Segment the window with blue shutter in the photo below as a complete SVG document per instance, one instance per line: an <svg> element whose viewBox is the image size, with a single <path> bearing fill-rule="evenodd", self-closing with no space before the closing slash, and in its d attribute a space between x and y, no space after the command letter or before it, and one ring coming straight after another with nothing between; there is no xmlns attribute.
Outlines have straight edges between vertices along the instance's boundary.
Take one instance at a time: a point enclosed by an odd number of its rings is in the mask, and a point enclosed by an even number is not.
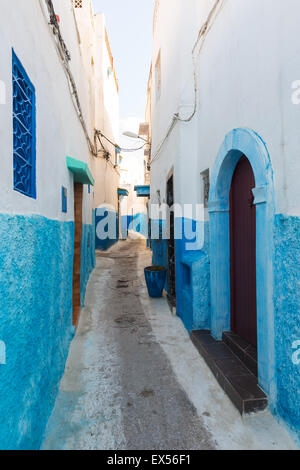
<svg viewBox="0 0 300 470"><path fill-rule="evenodd" d="M36 198L36 117L35 94L35 89L19 59L13 50L12 55L13 93L13 153L14 175L14 189L19 192L32 198Z"/></svg>

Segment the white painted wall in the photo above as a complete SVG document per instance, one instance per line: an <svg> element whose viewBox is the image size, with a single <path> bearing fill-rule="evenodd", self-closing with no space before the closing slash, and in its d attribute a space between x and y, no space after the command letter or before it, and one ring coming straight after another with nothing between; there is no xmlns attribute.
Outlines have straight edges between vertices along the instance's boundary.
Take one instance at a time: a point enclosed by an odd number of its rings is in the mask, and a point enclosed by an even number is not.
<svg viewBox="0 0 300 470"><path fill-rule="evenodd" d="M144 147L138 151L134 152L122 152L121 175L121 184L125 184L140 185L144 184ZM128 118L122 120L120 124L120 130L121 136L120 140L122 148L127 149L133 149L142 147L144 142L140 140L127 137L123 135L123 132L128 131L138 134L140 124L141 120L137 118Z"/></svg>
<svg viewBox="0 0 300 470"><path fill-rule="evenodd" d="M93 112L92 119L92 127L98 129L112 142L118 144L119 140L119 96L115 70L111 63L111 58L106 39L106 28L104 15L100 13L94 16L91 0L85 0L82 8L75 9L75 13L77 21L80 37L80 44L84 65L85 74L89 82L89 98ZM103 146L111 155L107 162L101 155L94 160L95 189L94 208L104 205L118 210L118 196L117 191L120 179L120 175L119 168L115 168L115 147L102 137ZM97 144L100 150L101 148L99 141Z"/></svg>
<svg viewBox="0 0 300 470"><path fill-rule="evenodd" d="M174 166L176 202L187 203L200 202L200 173L207 168L212 169L219 149L227 132L237 127L249 127L258 133L265 142L269 151L273 167L276 196L276 212L300 216L300 186L298 182L300 171L300 135L299 131L300 107L291 103L292 83L300 77L300 43L298 19L300 12L299 0L226 0L209 31L203 48L197 60L198 94L197 113L191 123L178 123L163 148L158 159L152 163L152 200L155 201L156 191L160 189L163 203L167 176ZM165 134L174 113L179 112L185 118L193 108L193 69L191 52L199 31L213 5L215 0L189 0L188 4L182 0L160 0L155 28L152 64L154 68L159 49L161 52L162 76L161 96L158 102L155 98L155 83L152 88L152 158Z"/></svg>
<svg viewBox="0 0 300 470"><path fill-rule="evenodd" d="M103 14L99 14L95 16L96 32L96 42L98 50L102 52L100 57L99 52L95 59L96 75L96 101L98 104L96 112L96 128L101 130L106 137L112 142L119 144L119 95L118 86L116 82L116 72L111 66L111 61L105 38L105 19ZM95 172L96 177L95 208L103 204L113 206L117 212L118 206L118 195L117 191L120 183L120 175L119 164L116 168L115 147L102 137L103 146L110 152L110 160L107 162L101 158L96 159Z"/></svg>
<svg viewBox="0 0 300 470"><path fill-rule="evenodd" d="M146 203L148 202L148 198L138 198L137 194L134 190L135 185L144 185L144 147L138 151L134 152L122 152L122 161L120 166L121 174L121 186L129 190L129 196L122 204L122 215L134 215L143 213L147 214L147 208ZM138 134L141 120L133 117L122 120L120 124L120 130L121 136L120 140L122 148L129 149L139 148L143 146L143 141L136 139L129 138L123 135L123 132L128 131Z"/></svg>
<svg viewBox="0 0 300 470"><path fill-rule="evenodd" d="M92 161L83 132L72 102L67 80L53 41L53 35L44 17L39 1L13 0L13 8L11 2L2 2L0 24L0 54L1 60L0 79L4 82L6 89L6 104L0 105L0 157L1 161L0 184L1 212L16 214L38 214L53 219L64 221L73 220L73 176L66 168L66 156L68 155L86 162L93 169ZM33 200L13 190L12 71L12 47L20 59L36 89L37 117L37 153L36 157L37 169L37 199ZM83 64L78 42L78 36L71 0L56 0L54 4L57 13L60 17L62 34L73 58L70 64L77 85L85 117L89 122L91 118L85 75L82 74ZM88 195L87 186L84 186L84 207L90 210L84 210L83 223L91 223L91 209L93 201L93 194ZM61 186L66 186L68 193L68 214L63 214L61 210ZM88 125L91 136L93 130Z"/></svg>

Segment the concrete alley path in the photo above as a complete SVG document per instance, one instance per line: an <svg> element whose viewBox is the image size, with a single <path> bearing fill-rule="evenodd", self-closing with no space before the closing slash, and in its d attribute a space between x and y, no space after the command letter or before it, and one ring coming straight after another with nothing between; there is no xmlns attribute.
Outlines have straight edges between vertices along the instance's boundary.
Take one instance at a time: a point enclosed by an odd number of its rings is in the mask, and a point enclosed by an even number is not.
<svg viewBox="0 0 300 470"><path fill-rule="evenodd" d="M72 343L64 377L63 377L53 413L48 424L43 449L147 450L240 449L292 449L296 447L289 435L274 419L268 411L258 415L242 419L218 385L191 342L179 318L172 316L165 299L149 299L144 282L143 267L151 263L151 256L143 240L131 240L117 244L110 252L97 254L97 265L88 285L85 307L81 314L76 336Z"/></svg>

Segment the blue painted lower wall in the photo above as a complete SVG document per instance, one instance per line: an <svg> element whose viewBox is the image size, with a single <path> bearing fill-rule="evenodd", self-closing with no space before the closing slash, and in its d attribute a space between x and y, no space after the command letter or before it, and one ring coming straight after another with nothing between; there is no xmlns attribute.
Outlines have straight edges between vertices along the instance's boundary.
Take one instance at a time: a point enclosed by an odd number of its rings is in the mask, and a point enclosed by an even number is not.
<svg viewBox="0 0 300 470"><path fill-rule="evenodd" d="M105 251L114 245L119 239L119 218L117 212L106 208L102 208L95 211L95 246L96 250L100 250Z"/></svg>
<svg viewBox="0 0 300 470"><path fill-rule="evenodd" d="M0 449L39 449L45 427L52 410L58 390L59 382L63 374L70 343L73 336L72 319L72 292L74 237L74 222L63 223L36 216L25 217L19 216L0 215L0 260L1 264L0 277L0 340L6 343L6 365L0 365L0 381L1 385L0 404ZM93 242L89 247L88 236L93 234L93 226L83 226L82 289L82 300L84 300L84 293L88 277L93 265Z"/></svg>
<svg viewBox="0 0 300 470"><path fill-rule="evenodd" d="M152 240L152 253L153 251L152 259L153 265L156 265L163 266L168 269L167 252L167 241L165 240Z"/></svg>
<svg viewBox="0 0 300 470"><path fill-rule="evenodd" d="M186 327L190 332L193 329L210 329L210 273L209 250L208 240L209 238L209 226L207 222L202 226L204 241L201 245L202 249L194 245L196 241L196 225L199 232L199 226L192 220L176 218L175 223L175 239L176 261L176 290L177 312ZM168 243L166 239L166 224L161 221L152 221L151 226L152 235L155 233L161 239L152 239L151 243L153 252L153 264L156 264L168 267ZM191 244L193 249L189 249L189 244ZM168 291L167 281L165 288Z"/></svg>
<svg viewBox="0 0 300 470"><path fill-rule="evenodd" d="M182 225L182 239L176 240L176 280L177 302L177 311L183 322L186 328L190 331L194 329L210 329L210 278L209 241L209 227L208 223L202 224L201 230L203 231L204 239L204 243L200 243L201 249L196 246L196 236L193 236L200 227L194 220L180 219L176 219L176 224ZM188 249L190 244L195 245L193 249Z"/></svg>
<svg viewBox="0 0 300 470"><path fill-rule="evenodd" d="M282 418L289 424L300 440L300 365L294 364L292 358L294 351L292 345L294 341L300 340L300 279L299 275L300 271L300 219L297 217L288 217L278 214L275 218L275 224L274 233L275 237L274 266L274 297L275 319L276 365L277 393L277 411Z"/></svg>

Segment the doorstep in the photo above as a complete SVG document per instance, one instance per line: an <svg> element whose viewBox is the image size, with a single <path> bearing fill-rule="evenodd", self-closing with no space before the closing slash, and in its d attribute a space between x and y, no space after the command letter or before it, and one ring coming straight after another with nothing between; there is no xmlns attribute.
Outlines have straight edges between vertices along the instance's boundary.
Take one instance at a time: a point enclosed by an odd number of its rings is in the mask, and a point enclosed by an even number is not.
<svg viewBox="0 0 300 470"><path fill-rule="evenodd" d="M258 385L256 375L242 361L234 351L230 348L228 344L232 338L223 338L228 341L216 341L208 330L195 330L191 332L191 338L193 343L208 365L216 378L218 382L242 415L264 410L268 405L268 398ZM244 344L239 347L245 352ZM237 340L236 337L234 343L233 348L236 346ZM253 361L251 365L253 370ZM238 352L242 355L241 351Z"/></svg>
<svg viewBox="0 0 300 470"><path fill-rule="evenodd" d="M222 337L223 341L232 351L244 364L257 378L258 375L257 352L257 349L239 336L231 332L224 332Z"/></svg>

